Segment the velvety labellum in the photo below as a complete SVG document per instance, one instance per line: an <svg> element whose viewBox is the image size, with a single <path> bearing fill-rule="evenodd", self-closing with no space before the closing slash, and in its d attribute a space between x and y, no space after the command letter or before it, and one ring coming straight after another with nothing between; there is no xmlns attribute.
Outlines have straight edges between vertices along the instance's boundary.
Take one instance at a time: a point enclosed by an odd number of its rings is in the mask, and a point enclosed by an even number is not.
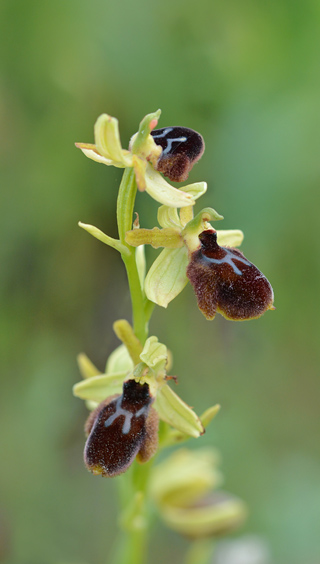
<svg viewBox="0 0 320 564"><path fill-rule="evenodd" d="M207 230L199 235L201 245L199 249L192 253L187 270L187 275L195 291L200 309L208 319L213 319L217 311L228 319L237 320L253 319L259 317L268 309L272 309L273 299L273 290L267 278L260 272L258 268L245 258L239 250L232 248L220 247L217 242L217 236L215 231Z"/></svg>
<svg viewBox="0 0 320 564"><path fill-rule="evenodd" d="M180 182L186 180L190 171L195 163L199 160L203 153L205 147L203 139L201 135L192 129L177 126L173 126L151 131L151 134L156 144L161 146L163 150L157 164L156 169L161 172L172 181Z"/></svg>
<svg viewBox="0 0 320 564"><path fill-rule="evenodd" d="M86 431L89 435L85 446L84 455L85 464L93 473L105 476L115 476L125 471L133 461L140 451L145 452L146 448L146 442L150 437L147 421L153 399L150 394L148 384L141 384L133 380L129 380L123 384L123 392L121 396L109 398L100 404L89 417L86 427Z"/></svg>

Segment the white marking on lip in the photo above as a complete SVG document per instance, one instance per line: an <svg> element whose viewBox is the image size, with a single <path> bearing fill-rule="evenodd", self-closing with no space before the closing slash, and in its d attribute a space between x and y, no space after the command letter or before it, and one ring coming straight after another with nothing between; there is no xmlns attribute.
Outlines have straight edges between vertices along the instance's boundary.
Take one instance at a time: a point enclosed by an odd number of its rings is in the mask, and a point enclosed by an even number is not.
<svg viewBox="0 0 320 564"><path fill-rule="evenodd" d="M239 256L235 256L228 250L223 247L223 249L226 253L226 254L223 258L219 259L215 259L204 255L204 258L208 261L212 263L221 264L226 263L230 265L233 269L236 274L241 275L243 274L241 270L235 265L233 261L236 260L241 262L249 266L253 265L246 259Z"/></svg>
<svg viewBox="0 0 320 564"><path fill-rule="evenodd" d="M104 425L106 428L112 425L115 420L120 416L123 415L125 419L123 424L122 431L123 435L129 434L131 426L131 421L133 416L138 417L144 414L148 410L148 406L144 406L141 408L134 414L123 408L121 406L122 397L120 396L116 401L116 409L115 413L110 416L105 422Z"/></svg>
<svg viewBox="0 0 320 564"><path fill-rule="evenodd" d="M167 146L163 151L162 155L164 155L171 151L172 145L175 142L183 142L187 141L187 137L183 136L184 137L176 138L168 138L167 141ZM164 138L169 133L173 130L173 127L167 127L169 128L165 128L163 132L159 134L155 135L153 135L153 138Z"/></svg>

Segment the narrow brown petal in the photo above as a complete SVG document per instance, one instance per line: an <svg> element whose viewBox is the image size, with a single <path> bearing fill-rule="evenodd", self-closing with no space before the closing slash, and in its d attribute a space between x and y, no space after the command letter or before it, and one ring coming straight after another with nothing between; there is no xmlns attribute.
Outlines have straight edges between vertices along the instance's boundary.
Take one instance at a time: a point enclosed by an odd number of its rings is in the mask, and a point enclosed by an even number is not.
<svg viewBox="0 0 320 564"><path fill-rule="evenodd" d="M161 146L163 150L157 163L156 169L161 172L172 181L181 182L186 180L190 171L195 163L201 158L205 148L204 141L201 135L192 129L176 126L153 130L151 134L156 144Z"/></svg>
<svg viewBox="0 0 320 564"><path fill-rule="evenodd" d="M110 477L118 475L127 469L143 446L148 434L146 422L153 399L149 392L149 387L146 383L142 385L134 380L129 380L123 384L123 394L113 399L109 398L100 404L88 418L86 429L89 433L84 452L84 460L87 467L92 473Z"/></svg>
<svg viewBox="0 0 320 564"><path fill-rule="evenodd" d="M217 311L230 320L246 320L260 317L266 310L273 308L273 290L267 278L259 271L257 267L247 260L239 250L232 248L220 247L217 243L217 236L215 230L208 230L201 233L199 237L201 245L199 249L193 252L187 270L187 275L195 291L200 309L208 319L213 319Z"/></svg>

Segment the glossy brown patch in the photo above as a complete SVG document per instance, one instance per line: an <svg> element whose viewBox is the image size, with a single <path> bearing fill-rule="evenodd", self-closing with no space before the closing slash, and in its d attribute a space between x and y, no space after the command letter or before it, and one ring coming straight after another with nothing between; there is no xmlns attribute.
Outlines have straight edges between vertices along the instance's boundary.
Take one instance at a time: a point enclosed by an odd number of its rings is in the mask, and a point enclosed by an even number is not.
<svg viewBox="0 0 320 564"><path fill-rule="evenodd" d="M156 169L161 172L172 181L181 182L186 180L190 171L195 163L199 160L203 153L205 148L204 141L201 135L192 129L176 126L153 130L151 134L156 144L161 146L163 150L161 155L157 163Z"/></svg>
<svg viewBox="0 0 320 564"><path fill-rule="evenodd" d="M208 319L213 319L218 311L226 318L233 320L246 320L260 317L266 310L272 308L273 300L273 290L267 278L261 273L257 267L247 260L241 252L234 248L220 247L217 242L216 232L212 230L201 232L199 237L201 248L192 253L187 270L187 275L195 291L200 309Z"/></svg>
<svg viewBox="0 0 320 564"><path fill-rule="evenodd" d="M147 443L153 440L157 442L157 426L148 423L150 410L153 399L150 394L148 384L141 384L133 380L129 380L123 384L123 392L120 396L109 398L100 404L89 417L86 426L86 430L89 434L84 451L84 460L87 467L92 473L110 477L118 475L126 470L140 451L147 452L149 447L150 457L154 453ZM142 456L143 461L149 458Z"/></svg>

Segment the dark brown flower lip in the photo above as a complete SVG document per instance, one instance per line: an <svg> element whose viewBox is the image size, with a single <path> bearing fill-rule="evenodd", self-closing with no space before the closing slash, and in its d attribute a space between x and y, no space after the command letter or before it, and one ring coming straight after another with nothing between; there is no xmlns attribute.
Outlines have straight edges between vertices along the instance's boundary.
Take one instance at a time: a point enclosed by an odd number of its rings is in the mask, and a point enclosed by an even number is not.
<svg viewBox="0 0 320 564"><path fill-rule="evenodd" d="M87 429L89 433L84 452L84 459L87 467L92 473L110 477L116 476L125 471L130 465L141 449L146 451L145 439L150 439L146 423L154 397L151 396L148 384L141 384L134 380L127 380L123 386L123 392L120 396L114 397L110 401L106 400L100 404L93 414L89 416Z"/></svg>
<svg viewBox="0 0 320 564"><path fill-rule="evenodd" d="M172 126L151 131L151 134L156 144L161 146L163 150L157 163L156 169L173 181L180 182L186 180L190 171L195 163L200 159L204 151L205 146L204 141L201 135L195 131L189 128L178 126Z"/></svg>
<svg viewBox="0 0 320 564"><path fill-rule="evenodd" d="M217 242L217 233L213 230L206 230L199 235L200 247L191 254L189 264L187 268L187 276L192 284L197 297L199 308L207 319L213 319L217 312L221 314L226 318L232 320L246 320L258 318L266 311L273 308L273 290L268 280L254 264L247 260L245 256L237 249L219 246Z"/></svg>
<svg viewBox="0 0 320 564"><path fill-rule="evenodd" d="M200 251L202 260L211 264L227 264L231 266L235 274L242 276L243 274L243 270L241 270L241 263L249 267L253 267L254 265L244 257L243 253L234 248L220 247L217 242L217 235L215 230L208 230L200 233L199 239L201 243L201 247ZM237 261L238 265L234 263Z"/></svg>

